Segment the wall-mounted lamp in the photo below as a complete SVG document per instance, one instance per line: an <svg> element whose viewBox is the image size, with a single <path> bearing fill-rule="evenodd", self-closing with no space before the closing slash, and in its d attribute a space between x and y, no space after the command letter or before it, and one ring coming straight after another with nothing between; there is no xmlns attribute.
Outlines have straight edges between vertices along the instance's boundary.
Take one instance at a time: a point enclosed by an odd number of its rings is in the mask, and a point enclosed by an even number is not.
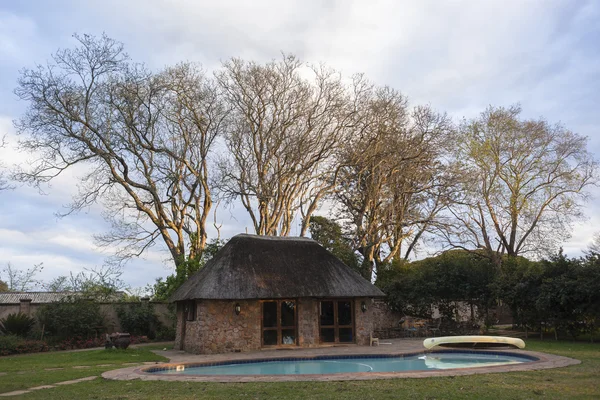
<svg viewBox="0 0 600 400"><path fill-rule="evenodd" d="M239 303L236 303L235 306L234 311L235 309L235 314L238 315L241 313L241 307Z"/></svg>
<svg viewBox="0 0 600 400"><path fill-rule="evenodd" d="M362 301L361 304L361 310L362 312L366 312L367 310L367 305L365 301Z"/></svg>

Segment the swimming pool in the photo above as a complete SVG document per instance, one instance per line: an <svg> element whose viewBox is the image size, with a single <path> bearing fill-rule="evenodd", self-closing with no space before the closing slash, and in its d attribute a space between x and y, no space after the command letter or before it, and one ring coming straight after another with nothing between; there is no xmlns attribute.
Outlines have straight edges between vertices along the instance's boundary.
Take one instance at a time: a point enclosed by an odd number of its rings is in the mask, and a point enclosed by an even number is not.
<svg viewBox="0 0 600 400"><path fill-rule="evenodd" d="M401 356L395 355L324 356L309 358L286 358L205 363L184 364L152 367L143 370L147 373L166 375L307 375L357 373L397 372L442 370L447 369L487 367L525 363L538 360L534 357L498 352L465 352L445 351Z"/></svg>

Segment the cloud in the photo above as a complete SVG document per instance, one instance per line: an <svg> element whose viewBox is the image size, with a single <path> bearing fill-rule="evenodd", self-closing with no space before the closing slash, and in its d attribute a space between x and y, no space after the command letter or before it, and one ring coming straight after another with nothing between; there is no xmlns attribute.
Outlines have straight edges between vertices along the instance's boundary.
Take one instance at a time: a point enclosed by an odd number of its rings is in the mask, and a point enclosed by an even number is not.
<svg viewBox="0 0 600 400"><path fill-rule="evenodd" d="M362 71L379 84L387 84L402 91L415 104L428 103L456 118L474 116L489 104L504 105L520 102L527 117L545 116L551 122L562 122L571 130L590 137L590 150L600 156L600 112L600 52L597 45L600 40L600 4L595 1L465 1L442 2L435 0L409 1L277 1L273 0L200 2L189 0L58 0L50 2L41 1L3 2L0 8L0 134L7 133L12 147L17 141L11 121L23 113L26 105L12 94L20 69L45 62L56 49L74 45L73 33L107 34L123 42L133 58L156 68L186 60L201 62L209 70L217 68L222 60L235 56L261 61L279 57L281 51L295 53L307 62L324 62L348 75ZM42 197L35 189L24 187L0 195L0 263L10 261L24 267L44 260L48 277L101 264L105 254L93 244L92 235L108 230L99 206L63 219L54 216L76 191L75 182L84 169L75 168L57 179ZM168 254L158 245L143 259L131 261L123 277L137 287L171 272ZM597 197L586 206L589 219L576 225L571 240L564 245L569 254L577 255L598 228L600 209ZM250 219L239 204L222 205L217 216L223 238L252 229ZM10 147L0 150L0 158L5 164L26 163L27 157ZM211 236L216 236L211 217L208 228Z"/></svg>

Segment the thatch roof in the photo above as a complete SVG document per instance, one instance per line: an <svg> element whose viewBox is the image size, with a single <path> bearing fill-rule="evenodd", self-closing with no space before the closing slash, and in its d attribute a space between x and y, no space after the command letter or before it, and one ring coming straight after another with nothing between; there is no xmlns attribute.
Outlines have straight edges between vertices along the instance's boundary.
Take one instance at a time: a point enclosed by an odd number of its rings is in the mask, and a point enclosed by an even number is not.
<svg viewBox="0 0 600 400"><path fill-rule="evenodd" d="M192 299L260 299L283 298L318 297L382 297L384 293L342 262L312 239L293 237L272 237L241 234L234 237L207 263L205 267L192 276L176 291L170 300L177 301Z"/></svg>

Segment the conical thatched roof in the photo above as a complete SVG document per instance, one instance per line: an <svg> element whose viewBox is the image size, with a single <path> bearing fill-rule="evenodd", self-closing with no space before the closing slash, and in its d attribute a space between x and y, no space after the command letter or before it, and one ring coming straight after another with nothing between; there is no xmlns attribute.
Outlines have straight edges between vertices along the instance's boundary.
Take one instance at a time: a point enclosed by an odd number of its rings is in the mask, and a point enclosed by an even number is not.
<svg viewBox="0 0 600 400"><path fill-rule="evenodd" d="M258 299L314 297L377 297L384 296L383 292L366 280L313 240L308 238L272 237L241 234L234 237L208 262L204 268L192 276L176 291L171 300L176 301L192 299Z"/></svg>

